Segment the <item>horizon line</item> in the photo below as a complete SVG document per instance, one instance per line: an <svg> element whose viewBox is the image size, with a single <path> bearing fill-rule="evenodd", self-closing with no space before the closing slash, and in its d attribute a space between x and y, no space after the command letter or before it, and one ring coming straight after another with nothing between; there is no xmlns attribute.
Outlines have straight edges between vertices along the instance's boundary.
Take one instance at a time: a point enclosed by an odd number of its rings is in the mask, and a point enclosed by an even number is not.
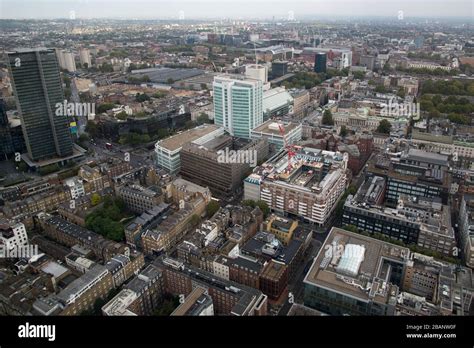
<svg viewBox="0 0 474 348"><path fill-rule="evenodd" d="M101 17L77 17L73 19L65 17L40 17L36 18L30 17L16 17L0 18L0 20L66 20L70 21L103 19L106 20L132 20L136 21L153 20L176 20L182 22L201 20L230 20L249 21L253 20L268 21L274 21L292 23L316 19L320 20L325 19L331 21L331 19L326 17L346 18L347 19L353 18L376 19L392 19L395 21L403 22L412 19L425 20L429 19L433 20L444 19L472 19L472 17L468 15L464 16L405 16L403 20L397 19L397 16L379 15L356 15L326 14L328 15L306 15L296 20L290 21L283 17L275 18L277 16L267 17L229 17L225 16L215 17L203 17L199 16L180 19L176 16L166 17L125 17L121 16Z"/></svg>

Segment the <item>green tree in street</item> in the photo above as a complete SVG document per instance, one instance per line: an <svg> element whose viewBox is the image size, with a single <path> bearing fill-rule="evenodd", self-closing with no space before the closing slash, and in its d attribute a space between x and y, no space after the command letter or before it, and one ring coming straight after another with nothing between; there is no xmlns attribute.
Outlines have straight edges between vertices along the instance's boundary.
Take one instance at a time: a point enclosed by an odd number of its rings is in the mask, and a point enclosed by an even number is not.
<svg viewBox="0 0 474 348"><path fill-rule="evenodd" d="M217 201L211 200L206 207L206 213L208 218L210 218L219 210L220 206Z"/></svg>
<svg viewBox="0 0 474 348"><path fill-rule="evenodd" d="M198 116L197 121L197 123L200 125L206 123L210 123L209 120L210 122L208 115L204 113L202 113Z"/></svg>
<svg viewBox="0 0 474 348"><path fill-rule="evenodd" d="M342 125L344 126L341 126L340 133L338 134L342 137L343 137L347 136L348 132L346 126Z"/></svg>
<svg viewBox="0 0 474 348"><path fill-rule="evenodd" d="M322 119L322 124L325 125L334 125L334 121L332 116L332 112L328 109L324 111Z"/></svg>
<svg viewBox="0 0 474 348"><path fill-rule="evenodd" d="M261 200L260 200L256 202L253 200L243 200L242 203L242 205L251 207L252 208L259 207L265 217L267 217L270 212L270 209L267 203Z"/></svg>
<svg viewBox="0 0 474 348"><path fill-rule="evenodd" d="M91 202L92 206L96 206L97 205L101 202L101 196L99 194L95 193L93 194L92 194L91 198Z"/></svg>
<svg viewBox="0 0 474 348"><path fill-rule="evenodd" d="M376 130L378 133L389 134L390 134L391 128L392 127L390 122L388 120L384 119L382 120L381 120Z"/></svg>

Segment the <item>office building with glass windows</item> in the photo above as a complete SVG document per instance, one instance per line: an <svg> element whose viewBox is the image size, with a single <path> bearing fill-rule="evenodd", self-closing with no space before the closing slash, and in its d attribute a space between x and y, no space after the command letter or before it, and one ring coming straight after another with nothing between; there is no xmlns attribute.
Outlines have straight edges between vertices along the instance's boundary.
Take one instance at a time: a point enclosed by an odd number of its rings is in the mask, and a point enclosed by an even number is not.
<svg viewBox="0 0 474 348"><path fill-rule="evenodd" d="M341 229L333 227L324 242L304 278L304 305L330 315L372 315L376 316L401 315L431 316L436 315L466 315L472 311L473 283L472 270L454 263L450 263L421 254L413 252L408 248Z"/></svg>
<svg viewBox="0 0 474 348"><path fill-rule="evenodd" d="M383 198L386 181L381 177L376 176L368 179L362 184L355 195L348 195L344 205L342 224L355 226L358 230L367 232L371 234L377 234L402 241L407 245L416 245L422 248L443 254L447 256L456 256L457 252L455 234L451 222L451 211L448 205L442 205L440 197L428 198L403 194L399 194L396 208L392 208L382 205Z"/></svg>
<svg viewBox="0 0 474 348"><path fill-rule="evenodd" d="M213 89L214 97L214 102L215 124L222 126L233 136L250 139L251 130L263 123L263 83L259 80L247 78L237 75L223 75L214 77Z"/></svg>
<svg viewBox="0 0 474 348"><path fill-rule="evenodd" d="M36 49L21 49L7 53L9 69L12 77L12 83L18 110L20 114L23 133L29 157L32 161L37 161L59 157L73 156L73 145L69 130L67 116L57 115L56 110L56 103L63 104L65 99L56 55L54 49L38 48Z"/></svg>
<svg viewBox="0 0 474 348"><path fill-rule="evenodd" d="M179 172L181 167L181 160L180 155L183 145L190 143L201 145L224 134L224 129L216 125L204 124L189 130L182 132L159 141L155 144L156 162L157 166L166 170L171 174L175 174Z"/></svg>
<svg viewBox="0 0 474 348"><path fill-rule="evenodd" d="M327 53L316 53L315 57L314 70L317 73L321 73L326 72L327 58Z"/></svg>
<svg viewBox="0 0 474 348"><path fill-rule="evenodd" d="M385 192L385 204L389 206L396 206L400 195L403 194L421 197L432 198L436 197L441 198L443 204L447 204L451 178L449 171L449 165L448 156L424 151L416 149L411 149L403 153L398 157L391 157L387 154L380 154L373 157L368 163L367 171L369 176L379 176L384 178L387 182Z"/></svg>

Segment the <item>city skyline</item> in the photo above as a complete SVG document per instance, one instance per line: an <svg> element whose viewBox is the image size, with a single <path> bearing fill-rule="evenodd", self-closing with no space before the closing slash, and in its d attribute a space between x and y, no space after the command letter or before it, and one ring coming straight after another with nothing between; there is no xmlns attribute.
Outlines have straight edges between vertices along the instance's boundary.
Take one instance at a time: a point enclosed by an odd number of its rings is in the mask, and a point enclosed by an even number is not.
<svg viewBox="0 0 474 348"><path fill-rule="evenodd" d="M3 0L0 3L0 19L51 19L56 18L86 19L100 18L123 19L176 19L180 20L220 18L243 19L305 20L327 16L339 17L391 17L395 19L422 18L452 18L465 19L474 16L474 8L472 2L468 0L454 0L447 3L440 0L430 1L430 7L426 6L426 1L421 0L413 1L403 0L399 1L389 0L385 1L365 0L337 0L330 2L319 0L298 0L288 3L281 0L271 2L267 0L250 1L246 0L239 2L239 6L230 6L230 0L208 0L196 2L191 0L139 0L132 3L122 0L117 1L107 0L42 0L38 1L26 0L17 1Z"/></svg>
<svg viewBox="0 0 474 348"><path fill-rule="evenodd" d="M382 345L390 340L401 343L445 343L453 346L473 339L463 331L474 319L474 31L471 0L284 0L17 0L0 0L0 316L6 316L2 338L16 345L31 338L64 343L128 344L134 347L149 338L155 343L248 342L295 347L299 341ZM180 336L166 335L168 325L176 327L176 315L193 321ZM251 328L244 317L259 321L259 339L244 335ZM165 330L165 335L142 328L145 321ZM86 326L77 334L82 318L60 322L65 317L88 317ZM275 321L270 317L278 317L285 331L274 335ZM226 317L237 317L243 324L242 330ZM304 321L319 330L302 332ZM334 336L334 327L345 332ZM24 321L35 315L35 323Z"/></svg>

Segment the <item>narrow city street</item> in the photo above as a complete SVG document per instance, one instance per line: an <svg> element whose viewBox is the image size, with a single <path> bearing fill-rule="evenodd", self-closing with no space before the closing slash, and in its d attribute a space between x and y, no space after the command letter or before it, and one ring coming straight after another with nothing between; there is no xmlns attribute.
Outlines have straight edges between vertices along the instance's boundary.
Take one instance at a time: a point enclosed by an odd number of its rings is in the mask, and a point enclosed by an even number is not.
<svg viewBox="0 0 474 348"><path fill-rule="evenodd" d="M296 303L303 304L304 285L303 281L314 259L317 255L322 245L322 243L317 240L313 238L310 248L307 255L301 263L296 274L294 276L290 281L288 287L289 293L293 294L293 302ZM277 315L282 316L287 315L290 308L292 304L290 298L281 308Z"/></svg>

